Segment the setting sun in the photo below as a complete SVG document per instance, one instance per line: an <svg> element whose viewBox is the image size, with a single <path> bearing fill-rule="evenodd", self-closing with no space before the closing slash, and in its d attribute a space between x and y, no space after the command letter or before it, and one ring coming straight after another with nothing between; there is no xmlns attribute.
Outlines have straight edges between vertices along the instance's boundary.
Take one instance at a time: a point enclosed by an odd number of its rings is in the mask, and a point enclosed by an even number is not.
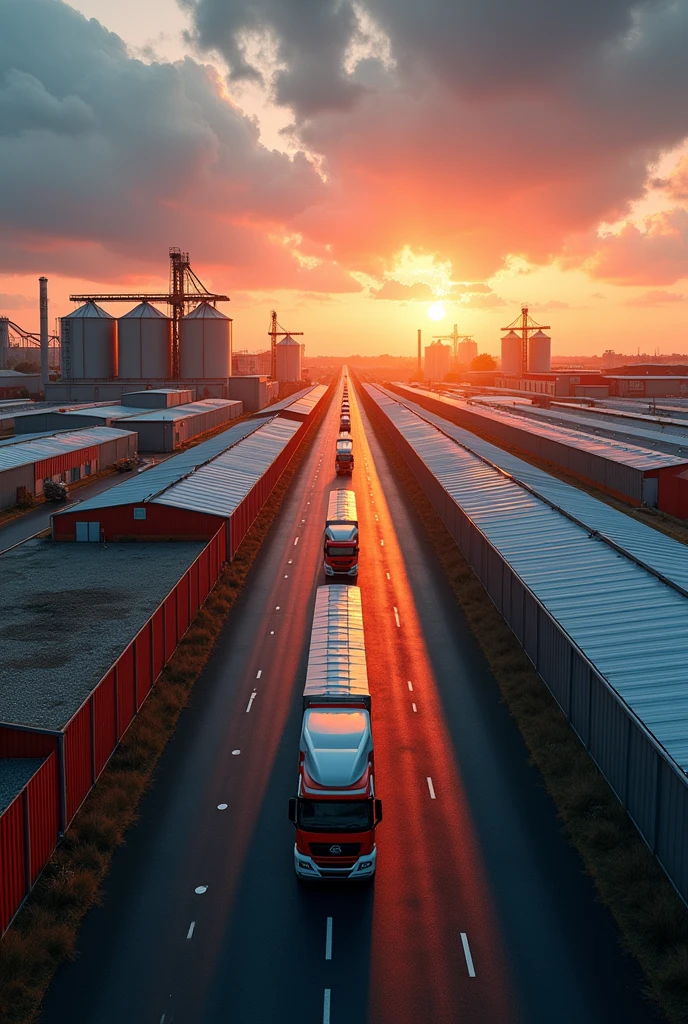
<svg viewBox="0 0 688 1024"><path fill-rule="evenodd" d="M432 320L437 321L445 317L446 313L444 306L439 302L435 302L428 307L427 314Z"/></svg>

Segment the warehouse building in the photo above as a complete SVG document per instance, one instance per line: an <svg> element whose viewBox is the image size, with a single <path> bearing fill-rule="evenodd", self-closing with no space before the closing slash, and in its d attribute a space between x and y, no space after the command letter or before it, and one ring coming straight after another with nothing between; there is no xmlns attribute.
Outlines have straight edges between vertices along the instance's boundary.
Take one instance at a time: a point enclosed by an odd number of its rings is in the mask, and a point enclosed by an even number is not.
<svg viewBox="0 0 688 1024"><path fill-rule="evenodd" d="M411 389L403 385L395 385L394 390L401 395L415 398L422 406L470 430L544 460L612 495L636 505L643 503L677 515L677 493L683 494L681 482L676 479L688 469L688 456L678 456L652 450L610 438L599 437L542 422L533 423L503 408L491 408L435 394L422 389ZM688 516L688 504L682 516Z"/></svg>
<svg viewBox="0 0 688 1024"><path fill-rule="evenodd" d="M71 484L110 466L118 460L135 456L137 449L137 434L133 431L104 427L91 427L83 430L62 432L28 440L17 439L15 443L0 446L0 509L13 506L27 495L42 495L44 480L49 479Z"/></svg>
<svg viewBox="0 0 688 1024"><path fill-rule="evenodd" d="M241 416L243 411L242 402L224 399L205 399L190 404L161 409L139 410L133 415L128 416L119 422L128 429L135 430L139 437L139 450L143 452L169 452L195 437Z"/></svg>
<svg viewBox="0 0 688 1024"><path fill-rule="evenodd" d="M281 400L270 405L254 414L255 416L264 417L274 416L278 414L288 418L303 420L308 419L316 406L320 403L328 389L328 385L321 384L317 385L311 385Z"/></svg>
<svg viewBox="0 0 688 1024"><path fill-rule="evenodd" d="M628 812L638 830L684 900L688 900L688 702L685 685L685 667L688 657L688 553L685 548L645 526L642 560L582 520L578 521L519 481L376 388L363 385L364 406L373 420L383 425L572 726ZM668 543L673 545L674 578L665 577L653 564L664 565Z"/></svg>

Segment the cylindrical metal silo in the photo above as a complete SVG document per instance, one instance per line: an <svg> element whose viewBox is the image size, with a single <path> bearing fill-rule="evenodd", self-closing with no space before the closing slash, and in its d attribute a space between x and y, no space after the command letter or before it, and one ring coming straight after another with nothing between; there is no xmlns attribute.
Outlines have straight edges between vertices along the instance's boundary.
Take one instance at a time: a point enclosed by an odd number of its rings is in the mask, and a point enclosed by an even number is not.
<svg viewBox="0 0 688 1024"><path fill-rule="evenodd" d="M117 320L94 302L90 301L61 319L61 358L62 374L64 379L104 378L113 379L117 372Z"/></svg>
<svg viewBox="0 0 688 1024"><path fill-rule="evenodd" d="M551 368L551 337L547 335L541 330L530 336L528 347L528 370L532 373L537 373L550 372Z"/></svg>
<svg viewBox="0 0 688 1024"><path fill-rule="evenodd" d="M228 378L231 374L231 319L207 302L202 302L182 319L180 327L180 375L182 379L191 380L201 378Z"/></svg>
<svg viewBox="0 0 688 1024"><path fill-rule="evenodd" d="M301 360L302 352L301 345L288 335L276 345L276 364L278 381L301 381Z"/></svg>
<svg viewBox="0 0 688 1024"><path fill-rule="evenodd" d="M170 379L172 372L172 324L170 319L149 303L144 301L118 319L118 374L120 378L149 379Z"/></svg>
<svg viewBox="0 0 688 1024"><path fill-rule="evenodd" d="M520 377L521 373L522 347L522 339L515 331L511 330L501 338L501 369L502 373Z"/></svg>

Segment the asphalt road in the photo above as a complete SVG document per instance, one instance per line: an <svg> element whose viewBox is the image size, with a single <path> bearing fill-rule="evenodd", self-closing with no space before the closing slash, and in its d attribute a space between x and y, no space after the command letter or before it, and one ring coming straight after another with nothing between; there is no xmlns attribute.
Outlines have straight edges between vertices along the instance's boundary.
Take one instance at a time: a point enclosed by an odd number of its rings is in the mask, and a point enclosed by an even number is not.
<svg viewBox="0 0 688 1024"><path fill-rule="evenodd" d="M44 1002L43 1024L221 1024L343 1024L355 1021L389 1024L646 1024L657 1019L641 995L640 972L620 951L615 929L559 829L555 812L444 578L350 388L356 464L352 481L334 476L334 441L339 423L335 400L301 469L160 764L155 784L142 802L140 820L114 859L102 906L88 915L79 937L77 959L60 970ZM287 820L287 800L295 794L301 694L316 585L325 583L320 560L328 492L339 485L356 489L361 535L360 574L376 747L376 789L384 804L384 820L378 831L378 873L374 885L302 886L292 872L293 831Z"/></svg>

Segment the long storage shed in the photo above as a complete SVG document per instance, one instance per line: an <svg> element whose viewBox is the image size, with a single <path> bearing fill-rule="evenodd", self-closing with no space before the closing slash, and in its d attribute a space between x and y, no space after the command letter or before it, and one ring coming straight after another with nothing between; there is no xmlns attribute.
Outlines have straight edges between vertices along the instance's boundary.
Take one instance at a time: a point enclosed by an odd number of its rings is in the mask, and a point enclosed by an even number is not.
<svg viewBox="0 0 688 1024"><path fill-rule="evenodd" d="M409 388L404 385L394 385L394 391L449 419L466 428L545 460L609 493L633 504L663 507L676 487L675 478L688 471L688 458L660 452L605 437L593 437L585 433L541 422L533 423L503 409L488 408L420 389Z"/></svg>
<svg viewBox="0 0 688 1024"><path fill-rule="evenodd" d="M49 479L72 483L108 467L120 459L135 456L137 449L137 435L134 431L104 427L92 427L76 431L67 431L0 446L0 508L10 507L18 502L25 494L38 495L42 493L44 480Z"/></svg>
<svg viewBox="0 0 688 1024"><path fill-rule="evenodd" d="M312 385L262 409L254 414L255 417L267 417L279 414L289 418L303 420L309 418L317 406L323 399L328 391L328 386L323 384Z"/></svg>
<svg viewBox="0 0 688 1024"><path fill-rule="evenodd" d="M482 459L376 387L362 386L365 411L388 432L502 615L682 897L688 901L688 697L684 669L688 661L688 598L619 550L601 542L587 526L576 522L503 471Z"/></svg>
<svg viewBox="0 0 688 1024"><path fill-rule="evenodd" d="M159 409L138 409L121 422L129 429L136 430L139 436L139 450L145 452L163 452L172 451L177 447L196 436L239 417L243 412L243 402L217 398L208 398L188 404Z"/></svg>
<svg viewBox="0 0 688 1024"><path fill-rule="evenodd" d="M521 459L448 420L429 411L423 407L381 387L383 393L434 426L490 464L499 468L532 490L540 497L583 525L597 537L621 548L632 558L688 593L688 550L686 546L632 518L574 486Z"/></svg>

